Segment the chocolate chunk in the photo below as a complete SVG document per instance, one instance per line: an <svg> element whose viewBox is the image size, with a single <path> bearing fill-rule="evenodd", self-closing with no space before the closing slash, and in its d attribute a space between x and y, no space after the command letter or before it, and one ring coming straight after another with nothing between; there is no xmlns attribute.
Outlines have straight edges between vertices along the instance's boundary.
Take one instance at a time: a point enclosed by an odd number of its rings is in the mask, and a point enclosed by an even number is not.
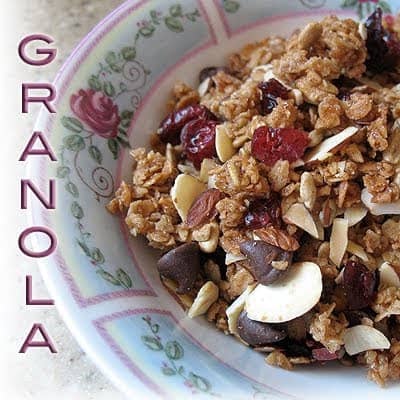
<svg viewBox="0 0 400 400"><path fill-rule="evenodd" d="M255 346L261 346L269 344L278 342L286 338L287 335L285 329L279 324L269 324L256 321L249 319L246 312L242 311L239 316L237 324L237 328L239 336L246 342L250 345Z"/></svg>
<svg viewBox="0 0 400 400"><path fill-rule="evenodd" d="M200 271L200 255L198 243L186 243L168 252L161 257L158 262L157 265L159 273L167 278L174 280L178 285L177 293L182 294L186 293L193 289L197 276Z"/></svg>
<svg viewBox="0 0 400 400"><path fill-rule="evenodd" d="M246 241L240 244L240 251L248 258L250 271L260 284L266 285L271 284L284 275L290 266L292 259L292 252L285 251L275 246L273 246L263 241ZM273 261L288 262L288 267L284 270L274 268L272 264Z"/></svg>

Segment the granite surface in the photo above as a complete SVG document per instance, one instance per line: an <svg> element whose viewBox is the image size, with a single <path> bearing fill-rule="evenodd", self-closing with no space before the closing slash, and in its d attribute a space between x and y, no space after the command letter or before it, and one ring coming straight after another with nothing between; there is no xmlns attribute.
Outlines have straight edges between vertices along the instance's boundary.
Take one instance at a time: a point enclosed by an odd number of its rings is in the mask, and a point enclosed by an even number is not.
<svg viewBox="0 0 400 400"><path fill-rule="evenodd" d="M22 256L17 246L18 233L27 226L26 213L19 209L19 179L23 177L26 166L18 162L19 154L31 132L38 110L34 109L27 115L20 115L19 89L22 82L52 81L61 64L84 35L107 14L122 2L121 0L14 0L7 3L8 11L2 11L0 26L6 54L6 63L2 62L1 73L5 79L1 104L3 134L6 130L1 148L1 165L0 178L3 183L1 193L1 225L0 239L3 269L7 271L0 280L0 313L1 321L8 326L0 328L0 362L1 366L0 381L0 398L14 400L26 399L37 400L55 399L98 400L106 399L121 400L125 398L98 370L79 347L60 317L55 307L25 307L25 274L33 275L33 292L36 297L44 297L48 296L35 262ZM58 51L58 58L54 63L43 68L31 68L18 61L16 49L19 39L28 33L44 32L55 38ZM33 349L23 356L17 353L27 333L34 322L43 323L56 344L58 353L53 355L44 349Z"/></svg>

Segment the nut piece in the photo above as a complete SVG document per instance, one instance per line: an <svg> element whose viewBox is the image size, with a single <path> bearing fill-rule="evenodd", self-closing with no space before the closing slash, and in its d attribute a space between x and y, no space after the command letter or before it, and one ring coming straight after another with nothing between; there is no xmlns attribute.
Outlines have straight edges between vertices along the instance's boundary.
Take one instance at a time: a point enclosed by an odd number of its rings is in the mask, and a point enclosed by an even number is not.
<svg viewBox="0 0 400 400"><path fill-rule="evenodd" d="M198 87L198 93L200 97L202 97L207 93L210 88L212 84L211 78L209 77L208 77L202 81Z"/></svg>
<svg viewBox="0 0 400 400"><path fill-rule="evenodd" d="M302 203L294 203L290 208L283 217L285 222L293 224L297 226L305 231L315 238L319 238L320 234L313 218L309 211L305 207Z"/></svg>
<svg viewBox="0 0 400 400"><path fill-rule="evenodd" d="M330 240L330 250L329 257L335 265L340 266L342 260L347 248L348 244L348 220L341 218L335 218L333 222L331 235Z"/></svg>
<svg viewBox="0 0 400 400"><path fill-rule="evenodd" d="M275 324L269 324L256 321L249 319L246 312L242 311L239 316L237 322L237 332L240 338L250 345L257 347L281 341L286 338L287 334L285 330L282 326Z"/></svg>
<svg viewBox="0 0 400 400"><path fill-rule="evenodd" d="M209 308L213 303L217 301L219 294L219 287L210 281L204 284L199 291L193 303L188 312L188 317L193 318L205 314Z"/></svg>
<svg viewBox="0 0 400 400"><path fill-rule="evenodd" d="M254 284L248 286L242 294L226 309L226 313L228 321L228 325L229 331L233 334L237 334L237 322L238 318L244 307L246 300L248 296L254 289L256 285Z"/></svg>
<svg viewBox="0 0 400 400"><path fill-rule="evenodd" d="M400 278L399 276L394 269L389 263L385 262L380 266L379 270L380 284L380 288L385 287L395 287L400 288Z"/></svg>
<svg viewBox="0 0 400 400"><path fill-rule="evenodd" d="M306 207L310 210L312 210L314 206L316 199L317 191L312 174L308 172L304 172L301 176L300 187L300 197Z"/></svg>
<svg viewBox="0 0 400 400"><path fill-rule="evenodd" d="M219 265L212 260L210 259L205 262L205 263L203 268L207 278L217 284L221 281L221 273Z"/></svg>
<svg viewBox="0 0 400 400"><path fill-rule="evenodd" d="M206 185L197 179L192 176L185 174L179 174L175 180L174 185L171 189L171 194L172 200L179 215L183 221L186 221L187 216L190 209L193 203L200 194L206 190Z"/></svg>
<svg viewBox="0 0 400 400"><path fill-rule="evenodd" d="M213 253L217 249L219 238L220 231L219 228L219 224L215 222L214 222L210 224L209 223L211 231L210 234L210 238L206 241L199 242L199 246L202 251L206 253Z"/></svg>
<svg viewBox="0 0 400 400"><path fill-rule="evenodd" d="M209 179L209 172L218 166L218 165L214 160L209 158L206 158L202 160L199 176L200 180L204 183L207 184Z"/></svg>
<svg viewBox="0 0 400 400"><path fill-rule="evenodd" d="M200 271L200 261L199 246L195 243L185 243L163 255L158 261L157 265L159 273L165 277L177 282L178 286L177 293L181 294L189 292L194 286L197 276Z"/></svg>
<svg viewBox="0 0 400 400"><path fill-rule="evenodd" d="M365 187L361 193L361 199L364 204L369 210L373 215L380 215L393 214L400 215L400 200L390 203L376 203L372 202L372 196Z"/></svg>
<svg viewBox="0 0 400 400"><path fill-rule="evenodd" d="M181 295L177 294L178 285L173 280L163 277L162 279L162 283L172 297L180 304L182 308L186 310L190 308L193 303L193 297L187 294L183 294Z"/></svg>
<svg viewBox="0 0 400 400"><path fill-rule="evenodd" d="M292 253L285 251L280 248L259 240L254 240L252 241L245 241L240 244L240 249L242 253L246 255L249 261L249 268L251 273L260 284L267 285L272 283L279 279L286 273L285 269L277 269L272 266L272 262L276 261L285 262L287 266L291 264L292 257Z"/></svg>
<svg viewBox="0 0 400 400"><path fill-rule="evenodd" d="M226 253L225 260L225 265L229 265L236 262L245 260L246 258L245 256L239 255L239 256L232 253Z"/></svg>
<svg viewBox="0 0 400 400"><path fill-rule="evenodd" d="M300 262L302 263L293 264L286 275L277 282L268 286L259 284L246 299L245 309L249 318L260 322L275 323L286 322L305 314L317 304L320 298L322 291L322 277L320 269L315 263L309 262Z"/></svg>
<svg viewBox="0 0 400 400"><path fill-rule="evenodd" d="M188 212L186 222L186 226L189 228L194 228L204 224L210 221L217 215L217 211L215 207L218 202L225 196L218 189L208 189L201 193L193 203Z"/></svg>
<svg viewBox="0 0 400 400"><path fill-rule="evenodd" d="M226 127L222 124L216 126L216 132L215 141L216 151L217 155L221 162L225 162L231 158L236 152L236 150L232 143L231 139L229 137L226 132Z"/></svg>
<svg viewBox="0 0 400 400"><path fill-rule="evenodd" d="M346 329L344 335L344 344L346 352L351 356L369 350L381 350L390 348L390 343L386 336L378 330L372 327L365 325L359 325Z"/></svg>
<svg viewBox="0 0 400 400"><path fill-rule="evenodd" d="M368 263L369 259L369 258L363 247L354 242L349 240L347 245L347 249L346 250L350 253L358 257L365 262Z"/></svg>
<svg viewBox="0 0 400 400"><path fill-rule="evenodd" d="M336 147L343 143L358 132L359 129L355 127L348 127L336 135L332 136L325 140L317 146L312 149L309 153L305 155L304 159L305 163L316 161L321 161L327 158Z"/></svg>
<svg viewBox="0 0 400 400"><path fill-rule="evenodd" d="M361 206L356 206L349 208L346 209L344 213L344 218L348 220L348 226L351 227L355 225L359 222L365 217L368 212L367 208L363 207L365 206L359 205Z"/></svg>

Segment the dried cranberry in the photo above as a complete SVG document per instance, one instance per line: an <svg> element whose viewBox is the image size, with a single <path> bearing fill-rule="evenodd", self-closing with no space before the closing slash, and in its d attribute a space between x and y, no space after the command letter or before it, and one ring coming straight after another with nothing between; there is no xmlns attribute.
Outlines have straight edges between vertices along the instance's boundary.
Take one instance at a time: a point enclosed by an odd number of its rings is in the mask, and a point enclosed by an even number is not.
<svg viewBox="0 0 400 400"><path fill-rule="evenodd" d="M158 130L158 133L160 136L161 141L175 145L179 144L180 137L181 131L186 124L191 121L196 119L200 119L211 120L217 121L218 119L214 114L205 107L201 105L195 104L197 105L190 105L180 109L172 112L162 121Z"/></svg>
<svg viewBox="0 0 400 400"><path fill-rule="evenodd" d="M379 72L386 70L390 70L394 68L400 60L400 42L398 37L393 33L384 28L382 22L382 8L377 8L368 18L365 24L367 31L367 36L366 45L369 57L366 62L367 68L374 71Z"/></svg>
<svg viewBox="0 0 400 400"><path fill-rule="evenodd" d="M302 157L309 142L309 138L306 132L292 128L272 128L263 126L256 129L253 134L251 150L254 157L267 165L272 166L279 160L286 160L293 162Z"/></svg>
<svg viewBox="0 0 400 400"><path fill-rule="evenodd" d="M322 361L329 361L338 359L338 355L335 353L330 352L329 350L324 347L320 347L322 348L318 348L312 349L312 356L315 360Z"/></svg>
<svg viewBox="0 0 400 400"><path fill-rule="evenodd" d="M284 86L276 79L273 78L267 81L262 82L257 86L261 91L262 95L261 96L261 113L264 115L271 113L274 108L276 107L278 98L287 99L289 98L289 93L288 89Z"/></svg>
<svg viewBox="0 0 400 400"><path fill-rule="evenodd" d="M248 211L244 219L246 227L249 229L258 229L266 226L270 224L274 225L276 227L281 227L281 213L280 202L276 195L271 195L269 199L258 199L251 202L248 208Z"/></svg>
<svg viewBox="0 0 400 400"><path fill-rule="evenodd" d="M182 130L181 135L181 140L185 154L188 160L192 161L194 166L198 169L200 168L202 160L206 158L211 158L216 155L215 142L215 128L218 122L202 119L197 119L186 124Z"/></svg>
<svg viewBox="0 0 400 400"><path fill-rule="evenodd" d="M376 274L360 263L353 261L348 261L346 264L343 275L343 284L349 310L358 310L368 306L374 299L376 294L376 285L377 283Z"/></svg>

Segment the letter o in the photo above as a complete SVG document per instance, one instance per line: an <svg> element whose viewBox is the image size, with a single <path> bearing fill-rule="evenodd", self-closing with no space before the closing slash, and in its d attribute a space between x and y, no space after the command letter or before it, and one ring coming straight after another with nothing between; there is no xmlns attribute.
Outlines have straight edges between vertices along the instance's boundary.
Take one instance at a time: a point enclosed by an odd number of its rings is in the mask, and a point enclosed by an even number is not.
<svg viewBox="0 0 400 400"><path fill-rule="evenodd" d="M20 235L18 240L18 244L21 251L27 256L34 258L42 258L48 256L53 253L57 246L57 238L54 232L47 227L35 226L36 227L31 227L24 230ZM28 249L25 244L26 238L33 233L42 233L48 236L50 243L49 247L47 249L38 252Z"/></svg>

